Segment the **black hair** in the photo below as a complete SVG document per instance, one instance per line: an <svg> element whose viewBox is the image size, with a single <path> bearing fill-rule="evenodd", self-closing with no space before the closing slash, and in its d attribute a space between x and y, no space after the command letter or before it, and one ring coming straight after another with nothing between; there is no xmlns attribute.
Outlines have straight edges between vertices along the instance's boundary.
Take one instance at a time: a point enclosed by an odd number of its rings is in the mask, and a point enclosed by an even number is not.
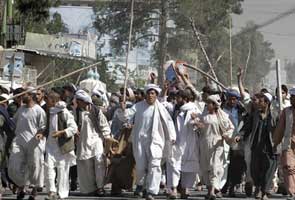
<svg viewBox="0 0 295 200"><path fill-rule="evenodd" d="M286 85L282 84L281 87L282 91L284 91L287 95L288 91L288 87ZM276 88L276 95L278 91L278 88Z"/></svg>
<svg viewBox="0 0 295 200"><path fill-rule="evenodd" d="M211 92L211 88L209 86L205 86L202 88L202 92L205 93L206 93L210 94Z"/></svg>
<svg viewBox="0 0 295 200"><path fill-rule="evenodd" d="M193 100L191 99L195 99L194 98L192 91L188 89L184 89L186 90L179 90L177 94L177 96L178 96L187 101L188 102Z"/></svg>
<svg viewBox="0 0 295 200"><path fill-rule="evenodd" d="M136 93L137 93L144 97L145 95L144 90L140 89L136 89L135 92Z"/></svg>
<svg viewBox="0 0 295 200"><path fill-rule="evenodd" d="M0 101L5 101L6 99L5 98L0 96Z"/></svg>
<svg viewBox="0 0 295 200"><path fill-rule="evenodd" d="M269 91L265 88L263 88L259 91L262 93L269 93Z"/></svg>
<svg viewBox="0 0 295 200"><path fill-rule="evenodd" d="M188 87L184 89L186 90L185 91L189 94L189 101L194 102L196 100L196 96L192 89L193 88Z"/></svg>
<svg viewBox="0 0 295 200"><path fill-rule="evenodd" d="M11 92L9 91L5 88L0 85L0 89L1 93L4 93L9 94Z"/></svg>
<svg viewBox="0 0 295 200"><path fill-rule="evenodd" d="M204 86L202 89L203 94L204 93L208 93L206 94L210 95L220 94L220 92L215 90L208 86Z"/></svg>
<svg viewBox="0 0 295 200"><path fill-rule="evenodd" d="M76 88L74 84L70 83L67 84L62 87L64 90L67 90L73 93L77 92L76 91Z"/></svg>
<svg viewBox="0 0 295 200"><path fill-rule="evenodd" d="M64 93L64 91L65 89L61 87L54 87L50 90L60 95L61 97Z"/></svg>
<svg viewBox="0 0 295 200"><path fill-rule="evenodd" d="M21 93L25 91L23 88L18 88L13 91L13 95L16 95Z"/></svg>

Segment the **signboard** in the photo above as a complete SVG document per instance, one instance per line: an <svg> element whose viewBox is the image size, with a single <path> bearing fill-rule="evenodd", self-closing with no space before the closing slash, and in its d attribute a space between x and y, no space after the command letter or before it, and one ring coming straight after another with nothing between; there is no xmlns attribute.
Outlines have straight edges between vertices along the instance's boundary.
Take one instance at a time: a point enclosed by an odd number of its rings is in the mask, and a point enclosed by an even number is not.
<svg viewBox="0 0 295 200"><path fill-rule="evenodd" d="M6 59L10 60L8 61L10 62L5 65L4 64L3 72L2 77L3 75L3 80L10 80L12 75L13 75L13 80L17 82L21 82L22 80L23 63L23 59L20 57L15 57L14 60L14 65L13 62L11 59L11 56L7 56Z"/></svg>

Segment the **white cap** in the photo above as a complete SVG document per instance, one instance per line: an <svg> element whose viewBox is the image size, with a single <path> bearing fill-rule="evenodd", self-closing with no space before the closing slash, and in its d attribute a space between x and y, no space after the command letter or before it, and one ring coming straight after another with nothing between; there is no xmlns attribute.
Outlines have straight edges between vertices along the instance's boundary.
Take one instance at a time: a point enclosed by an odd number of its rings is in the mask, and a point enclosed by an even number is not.
<svg viewBox="0 0 295 200"><path fill-rule="evenodd" d="M263 94L268 100L270 103L272 101L273 97L270 93L263 93Z"/></svg>
<svg viewBox="0 0 295 200"><path fill-rule="evenodd" d="M84 101L84 102L92 104L92 100L89 94L85 91L80 89L81 90L76 91L75 96L76 99Z"/></svg>
<svg viewBox="0 0 295 200"><path fill-rule="evenodd" d="M153 89L154 90L159 94L161 93L161 89L158 85L154 84L149 84L145 86L145 90L144 90L146 94L149 90Z"/></svg>
<svg viewBox="0 0 295 200"><path fill-rule="evenodd" d="M207 99L213 102L218 106L221 106L222 101L221 100L220 96L217 94L213 95L208 96L208 98Z"/></svg>
<svg viewBox="0 0 295 200"><path fill-rule="evenodd" d="M105 93L101 90L96 88L92 91L92 95L96 95L100 97L102 97L104 94Z"/></svg>

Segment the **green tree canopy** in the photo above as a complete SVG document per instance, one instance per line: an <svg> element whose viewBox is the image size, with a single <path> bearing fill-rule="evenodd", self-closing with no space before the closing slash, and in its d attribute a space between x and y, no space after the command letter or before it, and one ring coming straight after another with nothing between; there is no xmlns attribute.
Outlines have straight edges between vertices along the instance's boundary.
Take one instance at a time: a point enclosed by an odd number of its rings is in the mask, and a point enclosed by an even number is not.
<svg viewBox="0 0 295 200"><path fill-rule="evenodd" d="M53 15L52 20L48 23L46 27L47 27L47 30L49 34L56 34L61 32L62 33L68 33L69 31L66 25L62 20L61 15L59 13L55 12Z"/></svg>
<svg viewBox="0 0 295 200"><path fill-rule="evenodd" d="M265 41L264 37L261 32L253 29L248 29L255 26L254 22L250 22L241 30L252 30L233 38L233 62L236 66L235 70L239 66L245 67L249 53L249 49L251 47L249 60L248 65L246 72L245 83L249 88L254 90L258 87L262 80L262 78L266 76L270 70L271 64L271 59L273 59L275 55L274 51L271 47L271 42Z"/></svg>
<svg viewBox="0 0 295 200"><path fill-rule="evenodd" d="M163 59L166 60L170 56L173 58L187 59L189 57L189 62L193 57L197 57L192 55L196 53L196 41L192 33L189 18L195 19L197 28L203 36L206 45L206 49L210 58L215 59L225 50L225 40L228 40L228 25L230 13L240 14L242 12L241 5L242 0L228 0L224 1L206 0L172 0L168 2L164 0L154 1L144 1L135 0L134 17L134 25L132 43L133 48L146 45L150 41L154 41L154 51L153 56L155 65L161 65ZM94 9L97 15L95 26L102 35L107 34L112 37L111 44L118 54L125 53L125 46L128 40L128 35L130 20L130 2L120 3L117 1L111 1L107 3L99 3ZM201 60L201 66L207 64Z"/></svg>

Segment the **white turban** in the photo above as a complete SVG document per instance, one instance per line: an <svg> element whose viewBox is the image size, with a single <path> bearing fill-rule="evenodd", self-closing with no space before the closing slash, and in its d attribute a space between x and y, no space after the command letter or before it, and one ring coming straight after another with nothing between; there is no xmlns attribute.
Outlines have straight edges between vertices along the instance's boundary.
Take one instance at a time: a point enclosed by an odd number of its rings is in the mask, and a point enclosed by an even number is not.
<svg viewBox="0 0 295 200"><path fill-rule="evenodd" d="M87 103L88 103L92 104L92 100L90 96L86 91L82 90L78 90L77 92L76 90L75 97L77 100L81 100Z"/></svg>
<svg viewBox="0 0 295 200"><path fill-rule="evenodd" d="M220 107L222 102L220 96L217 94L213 95L208 96L208 98L207 99L213 102L219 107Z"/></svg>
<svg viewBox="0 0 295 200"><path fill-rule="evenodd" d="M271 94L269 93L263 93L263 95L267 98L269 102L271 102L273 98Z"/></svg>
<svg viewBox="0 0 295 200"><path fill-rule="evenodd" d="M161 93L161 89L158 85L154 84L150 84L146 85L144 90L146 94L149 90L153 89L154 90L159 94Z"/></svg>
<svg viewBox="0 0 295 200"><path fill-rule="evenodd" d="M97 96L101 97L105 94L104 93L102 90L95 88L92 92L93 95L97 95Z"/></svg>
<svg viewBox="0 0 295 200"><path fill-rule="evenodd" d="M295 87L294 87L290 89L289 92L290 95L294 95L295 97Z"/></svg>

